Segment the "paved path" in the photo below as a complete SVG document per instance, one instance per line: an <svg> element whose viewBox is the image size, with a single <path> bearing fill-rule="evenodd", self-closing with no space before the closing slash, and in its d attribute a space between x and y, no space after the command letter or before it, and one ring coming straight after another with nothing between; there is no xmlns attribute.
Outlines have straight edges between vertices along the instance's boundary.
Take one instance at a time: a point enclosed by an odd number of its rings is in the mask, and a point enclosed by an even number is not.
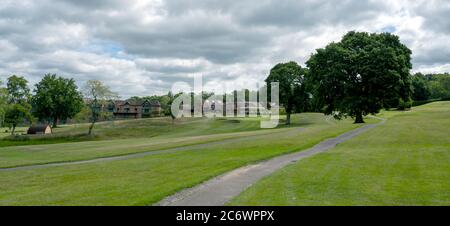
<svg viewBox="0 0 450 226"><path fill-rule="evenodd" d="M92 163L111 161L124 160L160 154L166 154L183 151L191 150L196 148L200 149L209 147L215 145L224 145L231 144L235 142L240 142L248 140L253 140L257 137L271 136L271 133L263 133L265 134L247 135L243 137L233 138L226 138L223 140L214 141L200 144L187 145L179 147L157 150L135 153L119 155L118 156L102 157L93 159L61 162L44 163L40 164L20 166L7 168L0 168L0 172L5 171L10 171L32 169L46 168L50 167L74 165ZM303 127L299 127L291 130L276 132L281 134L285 133L289 134L293 133L297 133L304 129Z"/></svg>
<svg viewBox="0 0 450 226"><path fill-rule="evenodd" d="M283 167L289 164L312 155L326 151L334 147L338 144L358 135L385 122L385 119L377 118L383 120L377 124L369 124L358 128L340 135L334 138L321 142L309 149L302 151L276 157L260 163L239 168L207 181L192 188L186 189L164 199L155 205L164 206L218 206L223 205L229 201L257 181Z"/></svg>

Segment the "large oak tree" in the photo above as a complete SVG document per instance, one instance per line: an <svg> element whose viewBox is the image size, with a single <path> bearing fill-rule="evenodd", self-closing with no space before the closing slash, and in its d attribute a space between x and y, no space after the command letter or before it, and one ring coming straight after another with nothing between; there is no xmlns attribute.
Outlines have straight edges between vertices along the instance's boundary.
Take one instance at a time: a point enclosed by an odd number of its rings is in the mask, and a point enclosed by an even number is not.
<svg viewBox="0 0 450 226"><path fill-rule="evenodd" d="M364 123L363 115L378 113L386 102L396 98L405 101L409 101L411 94L411 84L410 71L412 67L411 60L411 50L401 43L398 36L389 33L373 34L352 31L346 34L340 42L332 43L321 49L317 50L306 63L310 70L310 79L314 82L315 96L320 102L326 114L334 114L337 119L347 115L355 118L355 123Z"/></svg>

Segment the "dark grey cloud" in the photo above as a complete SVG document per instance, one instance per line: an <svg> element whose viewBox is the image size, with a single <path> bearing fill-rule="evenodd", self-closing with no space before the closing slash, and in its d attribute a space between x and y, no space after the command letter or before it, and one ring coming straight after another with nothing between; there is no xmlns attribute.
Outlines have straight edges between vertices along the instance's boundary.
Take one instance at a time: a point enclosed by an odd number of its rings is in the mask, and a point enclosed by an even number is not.
<svg viewBox="0 0 450 226"><path fill-rule="evenodd" d="M101 79L113 86L123 95L138 95L168 90L174 81L191 81L193 76L203 74L206 81L225 82L237 81L242 85L246 81L263 80L271 66L281 61L297 60L303 63L314 49L336 40L349 30L360 30L372 32L388 31L397 34L413 51L414 68L450 68L450 13L450 4L446 1L406 1L316 0L244 0L240 1L222 0L133 0L129 1L115 0L53 0L23 0L19 1L3 0L0 9L0 75L2 79L11 74L22 74L34 83L47 71L73 77L80 83L89 79Z"/></svg>
<svg viewBox="0 0 450 226"><path fill-rule="evenodd" d="M450 1L439 1L431 0L418 5L417 6L414 12L415 14L424 18L424 27L438 33L442 33L449 34L450 32L450 22L449 18L450 12Z"/></svg>

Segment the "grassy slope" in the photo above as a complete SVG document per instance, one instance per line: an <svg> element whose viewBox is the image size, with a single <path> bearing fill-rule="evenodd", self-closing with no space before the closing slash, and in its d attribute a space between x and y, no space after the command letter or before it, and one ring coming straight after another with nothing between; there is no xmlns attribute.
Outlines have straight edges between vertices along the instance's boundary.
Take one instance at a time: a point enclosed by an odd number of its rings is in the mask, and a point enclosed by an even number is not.
<svg viewBox="0 0 450 226"><path fill-rule="evenodd" d="M391 112L384 112L385 116L390 117L386 124L365 133L342 144L330 151L301 161L285 168L265 178L247 190L229 204L234 205L450 205L450 102L437 102L416 108L412 111L400 114Z"/></svg>
<svg viewBox="0 0 450 226"><path fill-rule="evenodd" d="M192 145L244 137L250 137L289 131L296 128L284 128L286 129L266 130L218 134L198 136L193 136L173 138L148 138L124 139L101 141L95 141L72 143L67 143L38 145L16 146L2 148L0 152L0 168L6 168L29 165L86 160L103 157L117 156L129 154L174 148L188 145Z"/></svg>
<svg viewBox="0 0 450 226"><path fill-rule="evenodd" d="M35 164L41 164L53 162L59 162L83 160L102 157L112 156L171 148L176 147L222 140L240 137L257 135L281 132L299 127L315 126L325 124L323 115L315 113L306 113L293 116L294 124L289 128L282 126L279 128L269 130L265 129L259 129L259 119L253 119L249 118L241 119L239 123L229 120L194 119L178 122L176 126L168 125L169 129L165 131L153 128L158 124L164 125L164 119L158 120L154 119L121 121L114 126L102 124L99 128L99 134L122 132L122 137L129 137L135 133L134 129L128 127L135 126L139 129L144 130L145 126L149 126L148 131L158 131L159 136L150 137L140 138L117 139L101 141L92 141L75 143L67 143L38 145L16 146L0 148L0 168L4 168ZM75 128L60 128L73 132ZM146 133L144 133L136 137L144 137ZM105 131L100 130L102 127Z"/></svg>
<svg viewBox="0 0 450 226"><path fill-rule="evenodd" d="M281 133L272 133L264 136L260 136L244 141L235 142L231 145L214 145L171 154L161 154L128 160L38 169L0 172L0 205L143 205L153 203L181 189L192 186L214 176L246 164L265 159L281 154L307 148L324 139L335 136L350 129L357 127L348 120L336 123L325 123L322 117L311 121L312 115L305 118L306 113L297 123L309 124L303 131L294 133L285 132Z"/></svg>
<svg viewBox="0 0 450 226"><path fill-rule="evenodd" d="M92 137L87 135L89 124L85 123L81 124L63 125L53 129L53 135L46 135L22 136L18 138L27 140L12 139L12 137L6 137L10 134L2 131L0 134L0 147L26 145L47 144L90 141L136 138L165 137L175 137L214 134L234 132L250 131L259 130L259 119L255 118L249 118L239 119L239 123L235 123L235 120L217 119L191 118L178 119L174 122L169 118L151 118L147 119L125 120L112 121L97 123L94 129ZM19 128L19 133L24 133L27 128Z"/></svg>

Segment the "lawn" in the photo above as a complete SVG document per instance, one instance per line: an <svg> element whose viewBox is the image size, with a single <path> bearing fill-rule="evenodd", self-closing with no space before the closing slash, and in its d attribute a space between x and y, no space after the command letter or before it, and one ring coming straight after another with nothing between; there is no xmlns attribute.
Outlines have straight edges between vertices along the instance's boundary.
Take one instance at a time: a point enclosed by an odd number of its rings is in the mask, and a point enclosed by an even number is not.
<svg viewBox="0 0 450 226"><path fill-rule="evenodd" d="M181 118L174 121L169 117L162 117L160 118L134 119L100 122L96 124L93 131L93 135L87 135L89 123L61 125L53 129L53 134L49 135L30 135L10 136L7 128L0 128L0 147L46 144L106 140L110 140L136 138L141 138L164 137L168 138L188 136L195 136L261 130L260 125L261 118L219 118L215 119L201 118ZM26 134L27 127L21 127L17 129L17 134ZM304 124L295 124L290 127L301 126ZM283 128L285 125L281 125L277 128Z"/></svg>
<svg viewBox="0 0 450 226"><path fill-rule="evenodd" d="M228 204L233 205L450 205L450 102L436 102L415 108L411 111L403 112L384 112L383 115L389 119L385 124L341 144L329 151L300 161L282 169L258 182Z"/></svg>
<svg viewBox="0 0 450 226"><path fill-rule="evenodd" d="M11 135L11 130L8 128L4 127L0 127L0 139ZM15 132L19 134L25 134L27 131L28 127L16 127L16 128Z"/></svg>
<svg viewBox="0 0 450 226"><path fill-rule="evenodd" d="M293 118L296 124L304 129L292 129L250 137L246 139L237 140L230 145L214 144L188 149L181 152L158 154L134 159L106 162L13 171L0 171L0 205L146 205L154 203L184 188L193 186L210 178L238 167L282 154L305 149L327 138L332 137L359 126L352 123L350 119L337 122L333 120L326 121L321 114L301 114ZM82 143L59 144L71 149L70 154L87 149L81 147L75 148ZM41 158L53 156L59 149L56 149L38 157ZM33 161L33 151L29 151L28 160ZM91 152L104 152L104 149ZM113 148L117 143L108 147ZM47 148L39 151L46 152ZM5 160L4 165L9 164ZM63 149L59 150L64 153Z"/></svg>
<svg viewBox="0 0 450 226"><path fill-rule="evenodd" d="M292 116L295 123L291 127L281 126L279 128L267 130L267 129L258 129L259 119L243 118L238 121L224 120L198 119L191 120L183 122L190 125L187 126L181 126L171 132L160 132L159 136L151 136L144 138L126 138L98 141L93 141L79 142L75 144L68 143L36 145L16 146L6 147L0 148L0 168L5 168L28 165L93 159L94 158L115 156L127 154L151 151L178 147L243 137L258 136L266 134L273 134L281 132L286 132L301 127L327 125L328 123L323 115L315 113L304 113L304 114ZM151 118L150 120L122 121L121 126L127 129L123 129L123 136L129 136L133 129L124 126L135 126L140 122L145 124L149 121L159 121ZM115 127L105 130L111 132L119 129ZM210 135L197 135L206 133ZM100 129L106 126L101 125ZM153 125L157 123L150 123ZM189 131L185 128L188 127Z"/></svg>
<svg viewBox="0 0 450 226"><path fill-rule="evenodd" d="M290 131L296 128L286 128L284 129L265 130L242 132L215 134L209 135L168 138L164 137L127 139L122 139L99 141L92 141L73 143L64 143L36 145L16 146L4 147L0 149L0 168L6 168L29 165L86 160L103 157L119 156L128 154L168 149L191 145L201 144L211 142L228 140L236 138L251 137Z"/></svg>

